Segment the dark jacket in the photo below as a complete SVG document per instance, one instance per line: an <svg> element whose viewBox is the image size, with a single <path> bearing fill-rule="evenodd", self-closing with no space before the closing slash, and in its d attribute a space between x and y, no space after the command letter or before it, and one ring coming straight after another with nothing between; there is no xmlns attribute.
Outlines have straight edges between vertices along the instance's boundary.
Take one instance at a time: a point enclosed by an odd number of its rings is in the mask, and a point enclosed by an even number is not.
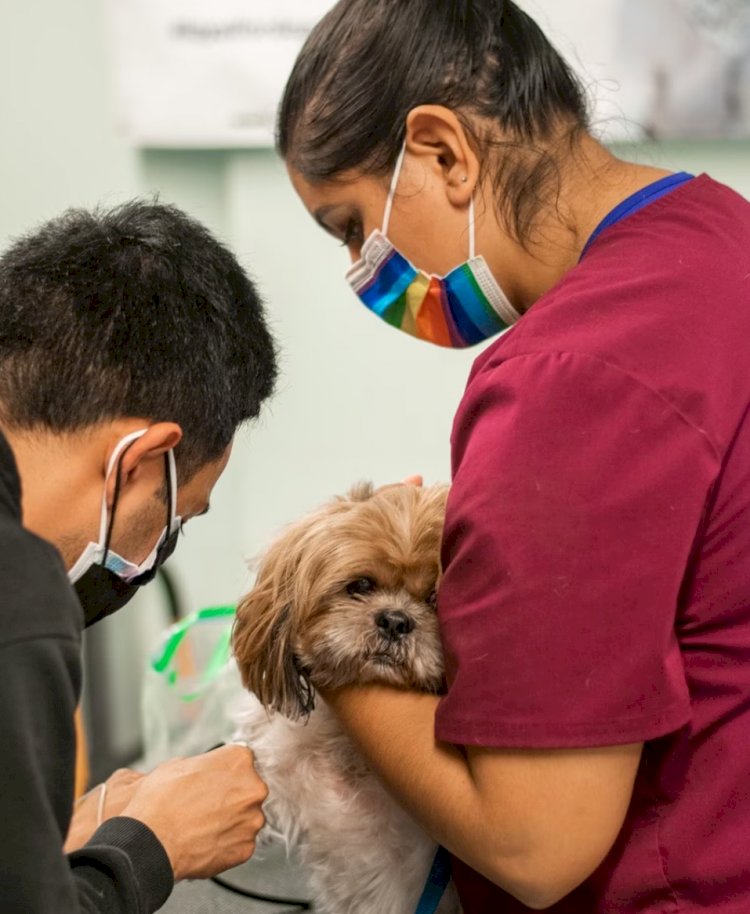
<svg viewBox="0 0 750 914"><path fill-rule="evenodd" d="M173 886L172 870L164 848L147 826L123 816L102 824L85 848L66 857L62 849L72 816L75 755L74 713L80 696L82 612L60 556L55 548L22 527L20 485L14 457L6 439L0 435L0 591L4 595L0 611L0 878L0 914L74 914L78 912L106 912L110 914L150 914L164 903Z"/></svg>

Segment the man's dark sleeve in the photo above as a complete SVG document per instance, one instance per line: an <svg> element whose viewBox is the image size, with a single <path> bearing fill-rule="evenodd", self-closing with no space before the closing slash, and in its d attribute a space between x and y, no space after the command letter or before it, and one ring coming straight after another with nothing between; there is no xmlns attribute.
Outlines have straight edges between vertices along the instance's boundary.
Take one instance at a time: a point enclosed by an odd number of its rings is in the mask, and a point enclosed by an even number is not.
<svg viewBox="0 0 750 914"><path fill-rule="evenodd" d="M75 756L74 714L77 703L80 678L79 641L58 635L45 637L38 635L10 640L0 639L0 826L0 914L69 914L103 912L107 914L150 914L165 902L173 886L172 870L163 846L143 823L125 817L106 821L84 848L66 858L62 850L72 811ZM62 591L62 603L73 594Z"/></svg>

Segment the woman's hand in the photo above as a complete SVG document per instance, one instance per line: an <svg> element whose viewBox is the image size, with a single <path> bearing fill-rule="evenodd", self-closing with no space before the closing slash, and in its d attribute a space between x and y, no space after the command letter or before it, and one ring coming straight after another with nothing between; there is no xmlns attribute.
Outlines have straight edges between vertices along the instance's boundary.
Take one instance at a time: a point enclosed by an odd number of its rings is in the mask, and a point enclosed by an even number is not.
<svg viewBox="0 0 750 914"><path fill-rule="evenodd" d="M402 482L393 484L387 484L378 488L375 493L380 492L397 487L405 485L412 485L417 487L421 487L425 484L422 475L412 475L403 480Z"/></svg>

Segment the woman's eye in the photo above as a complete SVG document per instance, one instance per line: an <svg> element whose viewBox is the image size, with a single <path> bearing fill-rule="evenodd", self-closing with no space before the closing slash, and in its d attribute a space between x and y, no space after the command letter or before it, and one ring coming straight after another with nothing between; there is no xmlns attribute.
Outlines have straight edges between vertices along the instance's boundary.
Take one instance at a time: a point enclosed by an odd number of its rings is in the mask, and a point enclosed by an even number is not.
<svg viewBox="0 0 750 914"><path fill-rule="evenodd" d="M361 577L349 583L346 588L347 592L350 596L364 596L369 594L376 589L376 582L370 578L365 577Z"/></svg>
<svg viewBox="0 0 750 914"><path fill-rule="evenodd" d="M361 244L363 241L363 230L360 222L356 219L352 218L348 222L344 231L342 246L344 247L348 247L356 243Z"/></svg>

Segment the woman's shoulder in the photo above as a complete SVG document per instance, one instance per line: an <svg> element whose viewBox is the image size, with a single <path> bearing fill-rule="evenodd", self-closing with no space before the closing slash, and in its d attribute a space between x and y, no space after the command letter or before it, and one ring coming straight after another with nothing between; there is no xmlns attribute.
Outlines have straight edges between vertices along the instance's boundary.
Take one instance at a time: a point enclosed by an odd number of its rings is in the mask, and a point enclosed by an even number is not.
<svg viewBox="0 0 750 914"><path fill-rule="evenodd" d="M466 396L478 378L491 376L501 365L505 376L512 372L514 359L561 353L583 356L619 370L636 383L650 388L698 426L713 430L718 441L727 438L750 402L750 361L746 357L745 342L750 336L750 203L709 177L701 177L666 197L605 232L579 264L525 314L519 323L483 352L474 365Z"/></svg>

